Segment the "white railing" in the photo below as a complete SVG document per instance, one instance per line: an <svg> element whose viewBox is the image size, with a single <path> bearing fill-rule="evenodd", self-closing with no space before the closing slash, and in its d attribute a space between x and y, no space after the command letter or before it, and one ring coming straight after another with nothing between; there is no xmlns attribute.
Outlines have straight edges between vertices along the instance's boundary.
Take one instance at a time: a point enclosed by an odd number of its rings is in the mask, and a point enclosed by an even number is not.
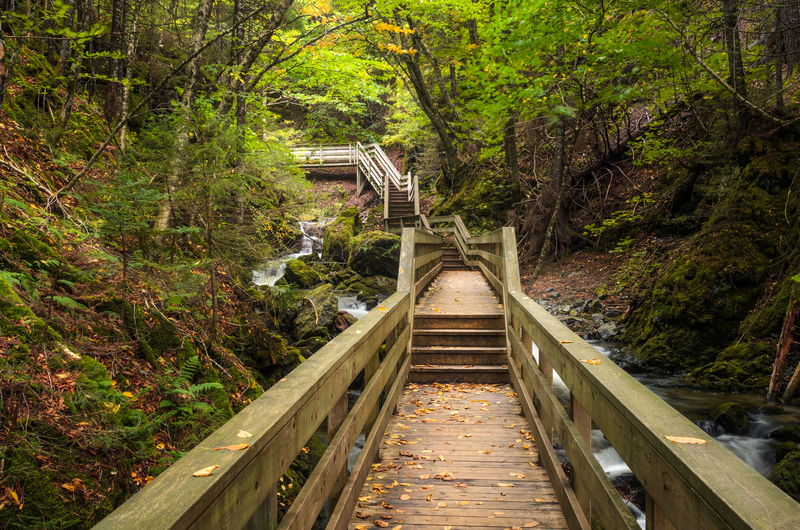
<svg viewBox="0 0 800 530"><path fill-rule="evenodd" d="M362 171L375 190L382 196L385 177L399 190L408 190L408 201L415 200L415 187L410 173L402 176L380 146L375 143L363 145L358 142L354 144L340 145L302 145L289 148L300 166L308 167L313 166L331 167L342 166L356 166Z"/></svg>

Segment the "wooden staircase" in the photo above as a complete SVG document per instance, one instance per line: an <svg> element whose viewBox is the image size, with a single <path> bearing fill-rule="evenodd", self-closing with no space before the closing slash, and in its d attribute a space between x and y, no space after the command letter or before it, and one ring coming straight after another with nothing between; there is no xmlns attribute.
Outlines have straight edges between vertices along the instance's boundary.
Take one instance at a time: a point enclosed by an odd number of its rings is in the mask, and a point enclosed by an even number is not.
<svg viewBox="0 0 800 530"><path fill-rule="evenodd" d="M385 210L386 230L399 232L403 226L414 226L419 216L415 211L415 201L408 197L408 191L405 189L399 189L391 183L387 186L388 194Z"/></svg>
<svg viewBox="0 0 800 530"><path fill-rule="evenodd" d="M463 261L455 245L454 238L445 238L445 241L442 246L442 271L466 271L468 270Z"/></svg>
<svg viewBox="0 0 800 530"><path fill-rule="evenodd" d="M409 381L417 383L454 383L458 382L499 383L510 381L507 366L507 355L504 312L499 299L481 273L449 270L441 272L415 306L412 346L412 355Z"/></svg>

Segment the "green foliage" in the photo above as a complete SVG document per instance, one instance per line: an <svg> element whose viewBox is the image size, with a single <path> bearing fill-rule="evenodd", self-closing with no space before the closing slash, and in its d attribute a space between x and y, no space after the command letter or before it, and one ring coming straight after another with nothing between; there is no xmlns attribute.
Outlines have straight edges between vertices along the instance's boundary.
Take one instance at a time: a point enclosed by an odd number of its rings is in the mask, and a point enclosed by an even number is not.
<svg viewBox="0 0 800 530"><path fill-rule="evenodd" d="M172 409L167 413L166 418L176 414L182 414L185 420L197 413L202 417L213 412L212 405L200 399L200 395L215 389L225 388L218 382L205 382L193 384L192 380L201 368L198 355L185 360L182 370L173 378L166 379L165 383L168 388L165 393L172 396L176 396L174 400L165 399L160 402L159 407Z"/></svg>

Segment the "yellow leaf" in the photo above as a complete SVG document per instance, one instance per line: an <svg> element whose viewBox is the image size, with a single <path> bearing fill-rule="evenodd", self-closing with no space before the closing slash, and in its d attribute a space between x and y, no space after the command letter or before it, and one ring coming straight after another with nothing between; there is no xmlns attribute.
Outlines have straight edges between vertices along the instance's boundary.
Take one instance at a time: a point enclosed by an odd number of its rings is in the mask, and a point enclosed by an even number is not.
<svg viewBox="0 0 800 530"><path fill-rule="evenodd" d="M514 487L514 485L510 483L497 483L497 486L502 487Z"/></svg>
<svg viewBox="0 0 800 530"><path fill-rule="evenodd" d="M14 491L12 490L10 493L13 499L17 504L19 501L18 494ZM74 491L74 486L73 489Z"/></svg>
<svg viewBox="0 0 800 530"><path fill-rule="evenodd" d="M409 500L410 498L410 496L406 494L404 494L399 497L402 500Z"/></svg>
<svg viewBox="0 0 800 530"><path fill-rule="evenodd" d="M84 426L88 426L91 424L88 422L80 422L76 425Z"/></svg>
<svg viewBox="0 0 800 530"><path fill-rule="evenodd" d="M372 497L373 496L361 496L357 499L361 502L365 502L369 501Z"/></svg>
<svg viewBox="0 0 800 530"><path fill-rule="evenodd" d="M355 525L355 530L367 530L367 526L365 525L357 525L356 527Z"/></svg>
<svg viewBox="0 0 800 530"><path fill-rule="evenodd" d="M117 413L120 409L120 406L122 405L116 405L112 410L113 413Z"/></svg>
<svg viewBox="0 0 800 530"><path fill-rule="evenodd" d="M133 399L134 397L134 396L131 392L127 391L125 392L123 392L122 395L130 399Z"/></svg>
<svg viewBox="0 0 800 530"><path fill-rule="evenodd" d="M539 522L533 521L532 521L525 523L523 526L523 528L527 528L539 526Z"/></svg>
<svg viewBox="0 0 800 530"><path fill-rule="evenodd" d="M421 475L420 474L419 479L424 480L430 479L431 475L427 474L423 475Z"/></svg>
<svg viewBox="0 0 800 530"><path fill-rule="evenodd" d="M690 444L697 445L709 443L705 440L688 437L664 436L665 438L669 440L673 443Z"/></svg>
<svg viewBox="0 0 800 530"><path fill-rule="evenodd" d="M382 520L379 519L374 521L374 524L379 527L384 528L388 527L389 525L390 524Z"/></svg>
<svg viewBox="0 0 800 530"><path fill-rule="evenodd" d="M484 505L484 502L480 501L475 503L477 504L475 505Z"/></svg>
<svg viewBox="0 0 800 530"><path fill-rule="evenodd" d="M547 502L544 499L538 498L533 499L537 502Z"/></svg>
<svg viewBox="0 0 800 530"><path fill-rule="evenodd" d="M284 382L289 380L288 376L283 378L278 381L280 382Z"/></svg>
<svg viewBox="0 0 800 530"><path fill-rule="evenodd" d="M237 451L243 450L249 447L249 443L243 443L241 444L231 445L227 446L219 447L213 449L214 451L219 450Z"/></svg>
<svg viewBox="0 0 800 530"><path fill-rule="evenodd" d="M597 365L601 363L602 362L598 359L582 359L579 361L588 364Z"/></svg>
<svg viewBox="0 0 800 530"><path fill-rule="evenodd" d="M218 468L220 466L216 465L212 465L212 466L207 467L193 473L193 476L198 477L203 477L210 476L214 470Z"/></svg>
<svg viewBox="0 0 800 530"><path fill-rule="evenodd" d="M237 437L244 438L249 438L253 436L252 434L248 432L243 430L239 430L238 434L237 432Z"/></svg>
<svg viewBox="0 0 800 530"><path fill-rule="evenodd" d="M559 344L570 344L574 342L570 340L563 340L559 342L561 343Z"/></svg>
<svg viewBox="0 0 800 530"><path fill-rule="evenodd" d="M59 379L65 379L69 377L69 374L65 374L61 373L55 375Z"/></svg>
<svg viewBox="0 0 800 530"><path fill-rule="evenodd" d="M464 506L469 504L469 501L462 501L461 500L460 505Z"/></svg>
<svg viewBox="0 0 800 530"><path fill-rule="evenodd" d="M445 502L443 501L439 503L438 502L438 506L444 508L442 507L446 507L449 505Z"/></svg>

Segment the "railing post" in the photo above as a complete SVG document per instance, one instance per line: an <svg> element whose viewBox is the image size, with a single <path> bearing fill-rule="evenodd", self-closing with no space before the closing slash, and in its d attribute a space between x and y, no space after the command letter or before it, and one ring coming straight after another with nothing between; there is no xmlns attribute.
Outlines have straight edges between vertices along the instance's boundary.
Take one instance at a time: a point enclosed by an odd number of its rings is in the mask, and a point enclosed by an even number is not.
<svg viewBox="0 0 800 530"><path fill-rule="evenodd" d="M646 530L676 530L675 527L648 492L646 495Z"/></svg>
<svg viewBox="0 0 800 530"><path fill-rule="evenodd" d="M576 398L574 394L570 392L570 416L579 433L591 451L591 428L592 420L585 409ZM591 504L590 493L585 484L585 480L573 471L570 474L570 481L572 485L579 503L587 520L591 520Z"/></svg>
<svg viewBox="0 0 800 530"><path fill-rule="evenodd" d="M327 417L327 434L328 444L333 439L348 413L348 395L346 391L331 409ZM334 469L330 470L332 474L336 476L335 482L327 500L327 510L328 516L333 513L342 491L347 481L347 457L340 462L336 463Z"/></svg>
<svg viewBox="0 0 800 530"><path fill-rule="evenodd" d="M278 494L277 487L277 483L272 485L265 500L256 510L244 530L274 530L277 526L278 507L277 502Z"/></svg>

